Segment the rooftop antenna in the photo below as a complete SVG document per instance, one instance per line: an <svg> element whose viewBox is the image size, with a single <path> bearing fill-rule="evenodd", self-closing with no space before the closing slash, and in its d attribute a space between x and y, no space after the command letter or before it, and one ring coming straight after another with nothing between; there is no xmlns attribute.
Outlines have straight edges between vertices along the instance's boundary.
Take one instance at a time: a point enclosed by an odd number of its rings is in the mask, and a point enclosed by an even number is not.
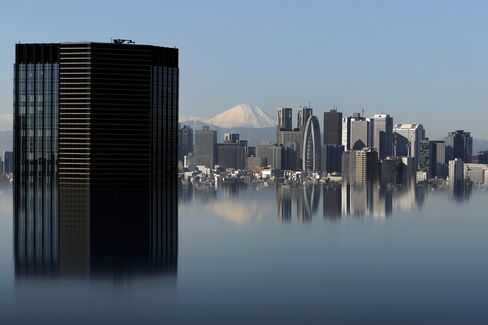
<svg viewBox="0 0 488 325"><path fill-rule="evenodd" d="M120 44L118 45L125 44L134 44L136 43L132 40L128 39L114 39L111 41L115 44Z"/></svg>

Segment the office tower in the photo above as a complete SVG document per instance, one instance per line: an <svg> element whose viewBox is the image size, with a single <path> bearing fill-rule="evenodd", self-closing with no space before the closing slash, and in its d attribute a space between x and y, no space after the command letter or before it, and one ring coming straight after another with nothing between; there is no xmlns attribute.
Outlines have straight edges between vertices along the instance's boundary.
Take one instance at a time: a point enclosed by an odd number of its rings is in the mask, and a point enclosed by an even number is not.
<svg viewBox="0 0 488 325"><path fill-rule="evenodd" d="M336 108L332 108L329 112L324 112L324 125L323 123L324 128L323 132L324 136L323 144L342 145L342 113L338 112Z"/></svg>
<svg viewBox="0 0 488 325"><path fill-rule="evenodd" d="M379 158L381 160L388 156L391 156L393 151L392 149L393 141L393 118L386 114L375 114L374 117L368 119L370 122L371 141L370 146L378 150Z"/></svg>
<svg viewBox="0 0 488 325"><path fill-rule="evenodd" d="M27 269L41 265L57 265L61 262L76 259L83 265L97 265L98 257L130 254L129 246L134 252L141 248L146 262L160 263L177 255L177 242L160 237L177 231L177 196L174 190L177 181L178 107L179 78L177 49L143 45L128 44L120 40L109 43L17 44L14 71L14 207L16 238L16 258ZM138 221L131 238L124 230L126 225L123 221L138 215ZM126 243L119 248L112 246L94 253L93 249L111 241ZM95 254L91 263L86 263L90 253Z"/></svg>
<svg viewBox="0 0 488 325"><path fill-rule="evenodd" d="M290 131L293 129L292 124L292 109L290 108L278 108L277 112L278 120L277 126L277 130L282 131Z"/></svg>
<svg viewBox="0 0 488 325"><path fill-rule="evenodd" d="M284 169L295 170L299 170L302 166L302 155L304 131L305 125L301 128L292 129L287 126L284 128L277 128L276 137L276 144L284 146L285 153L284 164ZM280 113L279 116L278 125L288 125L292 123L291 118L291 109L281 109L285 110L281 116L281 117L286 116L286 123L280 121ZM301 108L301 111L299 113L299 119L311 112L311 109Z"/></svg>
<svg viewBox="0 0 488 325"><path fill-rule="evenodd" d="M302 161L303 163L302 170L317 171L321 168L320 159L321 150L320 137L320 128L318 118L314 116L310 116L306 124L304 131L304 136L302 154L303 152Z"/></svg>
<svg viewBox="0 0 488 325"><path fill-rule="evenodd" d="M213 168L217 163L217 131L211 129L207 126L203 126L201 130L196 130L195 135L194 155L195 165L200 166L205 166L209 168Z"/></svg>
<svg viewBox="0 0 488 325"><path fill-rule="evenodd" d="M351 150L350 143L350 139L351 121L351 117L346 117L342 119L342 132L341 143L344 148L345 151Z"/></svg>
<svg viewBox="0 0 488 325"><path fill-rule="evenodd" d="M470 163L465 163L464 166L464 178L476 184L483 184L485 183L484 176L487 171L488 173L488 167L486 164Z"/></svg>
<svg viewBox="0 0 488 325"><path fill-rule="evenodd" d="M462 160L463 159L455 158L454 160L450 160L449 163L449 183L451 186L455 186L460 184L464 182L464 164Z"/></svg>
<svg viewBox="0 0 488 325"><path fill-rule="evenodd" d="M242 144L238 142L229 142L231 141L217 144L217 162L220 167L225 168L240 169L244 169L245 165L245 149L246 147Z"/></svg>
<svg viewBox="0 0 488 325"><path fill-rule="evenodd" d="M239 134L231 133L224 133L224 143L239 143Z"/></svg>
<svg viewBox="0 0 488 325"><path fill-rule="evenodd" d="M284 169L283 160L284 150L284 146L280 145L272 145L270 149L270 153L268 159L268 165L274 170L282 170Z"/></svg>
<svg viewBox="0 0 488 325"><path fill-rule="evenodd" d="M299 169L299 164L301 160L299 156L298 155L299 150L299 146L297 142L290 142L292 143L288 143L284 146L283 157L283 169L286 170L295 170Z"/></svg>
<svg viewBox="0 0 488 325"><path fill-rule="evenodd" d="M378 177L378 154L375 148L366 148L359 150L347 151L343 153L342 160L342 178L343 184L358 184L377 181Z"/></svg>
<svg viewBox="0 0 488 325"><path fill-rule="evenodd" d="M425 139L425 131L422 124L396 124L394 127L394 150L393 155L398 156L409 157L413 157L418 162L419 149L419 145L421 140Z"/></svg>
<svg viewBox="0 0 488 325"><path fill-rule="evenodd" d="M418 146L418 153L417 162L419 171L426 171L429 178L434 174L433 168L433 164L431 162L433 147L433 143L427 138L420 140Z"/></svg>
<svg viewBox="0 0 488 325"><path fill-rule="evenodd" d="M262 143L258 145L258 150L257 155L264 160L265 165L268 165L269 163L269 159L271 155L271 149L273 145L270 143Z"/></svg>
<svg viewBox="0 0 488 325"><path fill-rule="evenodd" d="M321 170L330 173L341 173L341 162L343 150L343 145L330 145L324 144L321 148Z"/></svg>
<svg viewBox="0 0 488 325"><path fill-rule="evenodd" d="M358 114L354 114L350 121L350 138L349 140L350 150L361 150L371 145L370 128L370 121L362 117Z"/></svg>
<svg viewBox="0 0 488 325"><path fill-rule="evenodd" d="M183 161L185 156L186 156L190 153L193 153L193 130L190 126L184 125L183 127L179 129L179 135L178 140L179 144L178 159L179 161Z"/></svg>
<svg viewBox="0 0 488 325"><path fill-rule="evenodd" d="M276 170L280 170L285 169L284 162L285 147L281 145L272 144L268 143L263 143L258 146L258 156L262 159L265 166L270 166L270 168Z"/></svg>
<svg viewBox="0 0 488 325"><path fill-rule="evenodd" d="M446 178L448 174L448 166L446 163L446 145L445 141L432 141L431 161L431 165L432 173L431 177L436 178Z"/></svg>
<svg viewBox="0 0 488 325"><path fill-rule="evenodd" d="M449 132L446 145L446 160L452 160L456 158L462 159L465 162L469 163L472 159L473 139L470 134L470 132L466 132L463 130L456 130L458 131Z"/></svg>
<svg viewBox="0 0 488 325"><path fill-rule="evenodd" d="M3 154L3 173L5 174L9 174L13 173L14 169L14 153L11 151L4 151Z"/></svg>
<svg viewBox="0 0 488 325"><path fill-rule="evenodd" d="M322 148L322 170L328 172L328 173L341 171L341 157L343 149L342 143L343 131L343 122L342 113L338 112L336 108L324 113L324 144Z"/></svg>
<svg viewBox="0 0 488 325"><path fill-rule="evenodd" d="M313 109L309 107L307 107L301 106L298 111L297 128L302 131L304 131L306 124L307 123L309 118L313 115Z"/></svg>
<svg viewBox="0 0 488 325"><path fill-rule="evenodd" d="M483 164L488 164L488 151L480 151L478 154L478 163Z"/></svg>

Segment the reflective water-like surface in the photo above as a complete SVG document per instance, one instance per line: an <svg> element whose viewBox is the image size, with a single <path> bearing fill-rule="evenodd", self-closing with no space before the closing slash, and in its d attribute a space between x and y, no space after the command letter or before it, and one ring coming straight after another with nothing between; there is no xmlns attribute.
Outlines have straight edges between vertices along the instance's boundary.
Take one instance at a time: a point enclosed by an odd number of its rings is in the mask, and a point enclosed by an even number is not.
<svg viewBox="0 0 488 325"><path fill-rule="evenodd" d="M486 258L488 219L486 213L488 192L484 189L463 188L454 190L419 186L384 190L372 184L358 187L314 185L300 187L224 184L216 191L196 191L191 186L179 188L179 216L177 261L154 265L140 258L141 247L131 250L131 243L142 243L140 228L133 228L134 238L130 239L131 231L127 227L117 232L96 233L97 245L85 250L90 253L81 265L79 256L72 252L63 262L66 269L54 267L55 272L32 268L25 272L25 265L15 258L15 238L11 191L3 189L0 198L0 323L70 324L197 323L358 323L431 324L488 323L485 308L488 302L488 262ZM78 243L75 238L59 242L60 250Z"/></svg>

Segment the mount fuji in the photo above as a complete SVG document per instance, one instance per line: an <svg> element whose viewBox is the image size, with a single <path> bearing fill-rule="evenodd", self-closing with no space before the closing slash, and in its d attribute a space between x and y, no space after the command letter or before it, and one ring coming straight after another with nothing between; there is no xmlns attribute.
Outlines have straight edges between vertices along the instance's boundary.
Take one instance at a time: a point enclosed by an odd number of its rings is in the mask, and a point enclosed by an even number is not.
<svg viewBox="0 0 488 325"><path fill-rule="evenodd" d="M263 141L268 141L272 143L275 141L276 124L274 118L257 106L253 105L241 104L233 107L209 119L189 118L191 119L181 119L180 122L183 125L190 125L194 130L203 128L202 126L207 125L212 129L217 131L219 141L223 141L223 134L228 132L240 134L240 139L244 140L248 140L249 145L254 146L258 145Z"/></svg>
<svg viewBox="0 0 488 325"><path fill-rule="evenodd" d="M215 116L208 121L212 124L224 128L260 128L275 127L275 121L269 114L265 113L262 109L255 105L239 104Z"/></svg>

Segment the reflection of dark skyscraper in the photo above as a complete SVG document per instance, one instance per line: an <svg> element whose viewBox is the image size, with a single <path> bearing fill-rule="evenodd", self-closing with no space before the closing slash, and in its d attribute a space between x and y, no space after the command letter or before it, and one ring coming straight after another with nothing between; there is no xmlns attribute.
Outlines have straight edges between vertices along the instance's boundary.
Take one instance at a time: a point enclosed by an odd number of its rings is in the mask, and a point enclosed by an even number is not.
<svg viewBox="0 0 488 325"><path fill-rule="evenodd" d="M336 185L331 185L323 188L323 217L329 219L334 220L340 218L342 213L341 209L342 193L340 185L334 186Z"/></svg>
<svg viewBox="0 0 488 325"><path fill-rule="evenodd" d="M16 260L19 272L42 269L49 265L62 271L95 272L94 268L108 270L122 265L126 257L134 267L155 266L175 262L177 251L177 206L176 187L178 128L178 49L129 44L118 40L109 43L17 44L16 49L14 92L14 126L15 178L14 199L16 242Z"/></svg>
<svg viewBox="0 0 488 325"><path fill-rule="evenodd" d="M277 212L277 216L279 221L287 222L291 222L292 206L292 189L286 185L278 186L276 188Z"/></svg>

